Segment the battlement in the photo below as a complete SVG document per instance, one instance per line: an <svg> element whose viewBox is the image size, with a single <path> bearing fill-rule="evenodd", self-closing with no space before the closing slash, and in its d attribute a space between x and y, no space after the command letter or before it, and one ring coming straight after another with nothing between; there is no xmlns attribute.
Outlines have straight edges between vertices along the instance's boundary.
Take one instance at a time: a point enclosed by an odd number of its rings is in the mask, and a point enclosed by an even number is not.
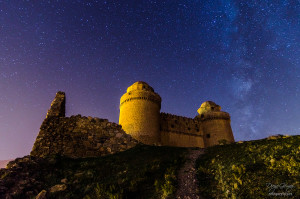
<svg viewBox="0 0 300 199"><path fill-rule="evenodd" d="M162 119L173 118L171 119L186 120L192 120L194 119L183 116L180 116L168 113L162 112L161 111L160 115Z"/></svg>
<svg viewBox="0 0 300 199"><path fill-rule="evenodd" d="M161 126L160 130L163 131L173 132L185 134L196 135L200 135L200 124L198 121L191 118L180 116L175 115L166 113L162 113L160 114L161 118Z"/></svg>
<svg viewBox="0 0 300 199"><path fill-rule="evenodd" d="M202 114L195 117L195 119L204 121L209 120L223 119L224 120L230 120L230 116L229 113L220 111L218 112L214 112L202 113Z"/></svg>
<svg viewBox="0 0 300 199"><path fill-rule="evenodd" d="M188 147L186 146L193 147L200 147L204 148L203 139L203 133L200 122L191 118L171 114L167 113L160 113L160 117L161 121L160 126L161 137L161 141L163 145L175 146Z"/></svg>
<svg viewBox="0 0 300 199"><path fill-rule="evenodd" d="M134 100L145 100L153 102L159 105L160 107L161 99L155 96L151 96L151 95L148 97L135 97L131 96L133 97L128 97L125 99L120 103L120 108L124 103ZM127 94L130 95L132 94Z"/></svg>

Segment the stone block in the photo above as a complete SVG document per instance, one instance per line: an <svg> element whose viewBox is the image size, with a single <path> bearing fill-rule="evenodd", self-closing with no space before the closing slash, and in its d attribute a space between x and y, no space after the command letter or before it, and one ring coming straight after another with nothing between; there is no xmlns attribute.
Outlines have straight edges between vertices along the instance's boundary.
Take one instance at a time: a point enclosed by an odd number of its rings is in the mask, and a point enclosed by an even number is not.
<svg viewBox="0 0 300 199"><path fill-rule="evenodd" d="M55 185L50 188L50 192L52 193L66 190L67 189L67 185L65 184L58 184L56 185Z"/></svg>

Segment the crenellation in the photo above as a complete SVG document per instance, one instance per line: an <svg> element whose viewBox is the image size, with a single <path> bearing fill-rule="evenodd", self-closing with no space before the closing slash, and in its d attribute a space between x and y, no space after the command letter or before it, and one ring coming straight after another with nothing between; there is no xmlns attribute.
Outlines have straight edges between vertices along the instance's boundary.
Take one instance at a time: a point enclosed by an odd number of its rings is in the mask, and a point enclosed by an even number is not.
<svg viewBox="0 0 300 199"><path fill-rule="evenodd" d="M167 129L162 129L161 133L174 133L178 134L191 136L194 137L203 137L203 135L201 134L197 135L199 134L194 134L181 131L171 130L170 131Z"/></svg>
<svg viewBox="0 0 300 199"><path fill-rule="evenodd" d="M162 118L175 118L183 120L193 120L193 119L188 117L175 115L173 114L162 112L160 114L161 119Z"/></svg>
<svg viewBox="0 0 300 199"><path fill-rule="evenodd" d="M156 103L160 103L160 100L158 99L153 98L149 97L132 97L130 98L129 98L125 100L120 103L120 107L125 103L129 102L133 100L146 100Z"/></svg>

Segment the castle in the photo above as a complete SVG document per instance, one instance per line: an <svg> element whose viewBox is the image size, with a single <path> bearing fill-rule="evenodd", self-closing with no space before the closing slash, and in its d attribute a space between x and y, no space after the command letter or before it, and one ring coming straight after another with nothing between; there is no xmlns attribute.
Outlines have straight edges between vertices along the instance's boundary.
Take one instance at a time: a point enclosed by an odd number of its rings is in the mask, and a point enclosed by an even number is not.
<svg viewBox="0 0 300 199"><path fill-rule="evenodd" d="M204 102L198 110L199 115L194 118L195 119L164 113L160 113L161 103L161 97L147 83L139 81L128 87L127 92L120 98L120 111L119 124L110 122L106 119L87 117L79 115L68 117L65 116L65 92L57 92L52 104L42 125L31 152L31 156L44 157L55 155L59 155L76 158L97 157L112 154L132 148L139 142L150 145L159 145L183 147L198 147L203 148L223 143L232 143L234 140L230 124L230 117L228 113L220 111L221 107L210 101Z"/></svg>
<svg viewBox="0 0 300 199"><path fill-rule="evenodd" d="M127 88L127 92L120 98L120 109L119 124L122 125L123 130L139 141L145 144L158 144L170 146L185 147L199 147L203 148L224 143L230 143L234 142L234 139L230 123L230 114L221 111L221 107L213 102L209 101L203 102L198 111L199 115L194 118L195 119L164 113L160 113L161 103L161 97L156 93L155 93L153 88L146 83L141 81L139 81Z"/></svg>

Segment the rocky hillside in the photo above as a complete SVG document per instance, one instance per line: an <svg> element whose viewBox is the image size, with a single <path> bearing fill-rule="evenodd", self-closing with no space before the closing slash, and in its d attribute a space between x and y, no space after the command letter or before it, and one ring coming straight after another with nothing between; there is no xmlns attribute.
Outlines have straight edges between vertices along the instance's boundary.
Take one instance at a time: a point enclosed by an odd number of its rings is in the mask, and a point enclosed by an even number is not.
<svg viewBox="0 0 300 199"><path fill-rule="evenodd" d="M208 198L295 198L299 198L300 194L300 136L272 136L267 139L237 143L228 145L211 147L206 150L206 154L202 156L197 162L199 186L201 193Z"/></svg>
<svg viewBox="0 0 300 199"><path fill-rule="evenodd" d="M92 198L126 199L143 198L174 198L174 194L179 189L177 181L182 182L179 178L178 171L182 168L187 156L188 149L184 148L149 146L139 144L134 147L125 151L101 157L87 158L73 158L61 156L52 156L45 158L30 156L16 159L8 164L8 169L0 169L0 198L40 198L83 198L87 199ZM200 156L197 161L197 172L199 193L206 198L297 198L300 194L299 190L300 162L300 136L283 137L272 137L263 140L251 141L211 147L205 150L205 154Z"/></svg>
<svg viewBox="0 0 300 199"><path fill-rule="evenodd" d="M171 198L175 195L177 181L176 174L183 162L187 149L183 148L165 147L157 147L151 146L139 145L126 151L102 157L94 158L85 158L75 159L58 156L48 157L47 159L31 156L26 156L15 160L9 163L7 169L0 169L0 198L35 198L39 193L39 198L60 198L64 199L69 198L86 198L114 198L119 199L124 198L128 198L132 199L137 198Z"/></svg>

